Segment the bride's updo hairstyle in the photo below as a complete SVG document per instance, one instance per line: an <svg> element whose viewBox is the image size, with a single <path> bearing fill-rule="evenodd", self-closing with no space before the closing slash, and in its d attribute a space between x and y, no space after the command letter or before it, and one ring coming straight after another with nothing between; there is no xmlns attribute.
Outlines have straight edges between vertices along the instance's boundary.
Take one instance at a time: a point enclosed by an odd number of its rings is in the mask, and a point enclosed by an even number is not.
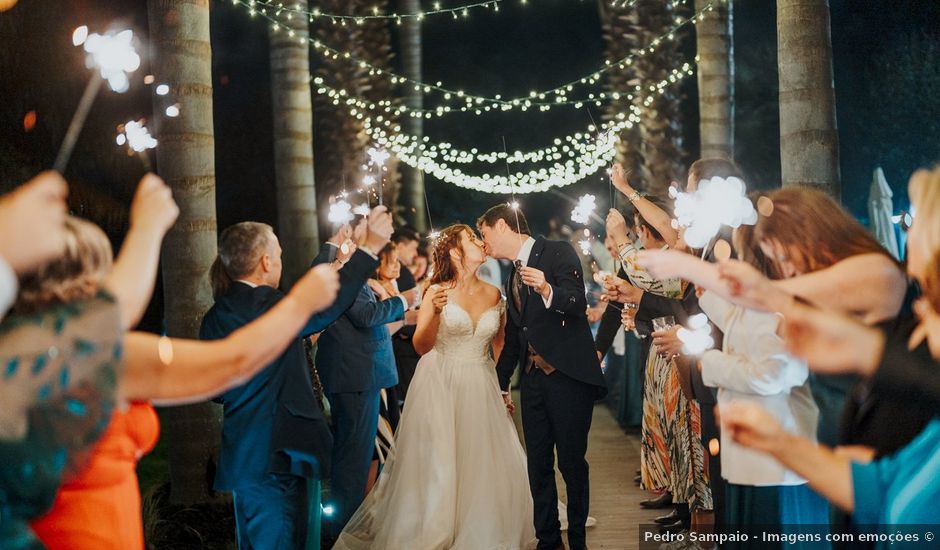
<svg viewBox="0 0 940 550"><path fill-rule="evenodd" d="M434 273L431 279L431 285L439 284L456 280L458 275L457 270L450 255L450 251L454 248L460 248L461 238L465 231L472 234L472 230L469 226L462 224L456 224L443 229L440 233L433 247L432 254Z"/></svg>

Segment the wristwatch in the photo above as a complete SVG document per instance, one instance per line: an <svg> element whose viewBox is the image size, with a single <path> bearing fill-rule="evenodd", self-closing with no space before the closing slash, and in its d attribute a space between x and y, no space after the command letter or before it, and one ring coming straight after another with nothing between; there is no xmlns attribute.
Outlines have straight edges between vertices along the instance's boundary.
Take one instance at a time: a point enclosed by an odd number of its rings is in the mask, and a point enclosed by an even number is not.
<svg viewBox="0 0 940 550"><path fill-rule="evenodd" d="M633 203L641 198L641 196L639 192L635 190L627 197L630 202Z"/></svg>

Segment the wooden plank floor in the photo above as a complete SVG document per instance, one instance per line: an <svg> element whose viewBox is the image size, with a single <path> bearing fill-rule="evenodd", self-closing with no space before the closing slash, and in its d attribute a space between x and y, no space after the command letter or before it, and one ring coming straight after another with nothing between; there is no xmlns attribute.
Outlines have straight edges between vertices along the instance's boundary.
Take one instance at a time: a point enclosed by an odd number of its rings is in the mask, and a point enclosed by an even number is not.
<svg viewBox="0 0 940 550"><path fill-rule="evenodd" d="M656 510L648 511L640 508L639 502L647 498L647 494L634 484L633 479L640 462L638 433L626 433L619 426L606 406L600 404L595 407L592 426L589 438L588 459L590 466L590 485L591 493L590 516L597 518L597 525L588 529L588 545L591 550L626 550L638 548L638 531L640 523L651 523L653 517L669 512ZM566 501L563 478L558 473L557 478L560 496ZM521 432L520 414L513 415Z"/></svg>

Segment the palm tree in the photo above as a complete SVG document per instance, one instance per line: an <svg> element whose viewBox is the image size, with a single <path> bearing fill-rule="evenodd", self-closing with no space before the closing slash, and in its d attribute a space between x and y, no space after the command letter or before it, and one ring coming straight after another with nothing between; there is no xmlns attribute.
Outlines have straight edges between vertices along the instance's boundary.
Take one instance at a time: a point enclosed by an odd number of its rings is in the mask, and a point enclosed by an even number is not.
<svg viewBox="0 0 940 550"><path fill-rule="evenodd" d="M166 333L171 336L194 338L198 336L201 319L213 302L207 274L217 252L217 226L215 204L215 160L208 0L148 0L148 14L153 55L153 71L159 81L168 83L180 106L180 116L170 119L155 105L155 126L160 144L157 150L159 172L169 185L180 208L180 217L165 238L162 252L162 273L165 292L165 313ZM185 504L204 501L209 498L208 473L220 440L221 415L218 405L203 404L161 409L160 415L169 450L172 501Z"/></svg>
<svg viewBox="0 0 940 550"><path fill-rule="evenodd" d="M705 12L705 18L696 25L696 33L698 64L698 81L700 140L700 154L702 158L718 157L732 159L734 148L734 75L732 26L733 0L716 3L713 11ZM709 0L695 0L695 8L697 12L703 9L709 4Z"/></svg>
<svg viewBox="0 0 940 550"><path fill-rule="evenodd" d="M783 185L805 185L817 187L838 198L840 194L839 154L835 107L830 29L830 17L828 0L777 0L777 26L780 134L781 142L781 176Z"/></svg>
<svg viewBox="0 0 940 550"><path fill-rule="evenodd" d="M633 7L624 7L624 3L612 3L608 0L599 0L599 7L605 46L606 59L613 60L622 59L638 49L640 39L636 12ZM614 120L621 114L631 116L633 104L625 99L628 94L633 94L638 83L636 73L632 66L628 65L625 69L608 71L604 90L609 94L619 93L622 99L609 102L603 116L604 121ZM639 174L643 161L639 148L639 126L633 125L620 132L616 160L631 174Z"/></svg>
<svg viewBox="0 0 940 550"><path fill-rule="evenodd" d="M423 232L429 229L424 200L425 193L423 175L419 170L403 166L402 171L403 178L401 203L405 210L405 216L416 229ZM409 18L402 23L399 34L399 41L404 75L416 81L422 81L422 59L421 22L414 18ZM405 106L419 111L423 106L423 97L420 91L415 91L411 86L403 88L407 91L404 98ZM406 117L403 126L407 133L420 138L423 134L422 118ZM421 11L420 0L399 0L399 13L417 13Z"/></svg>
<svg viewBox="0 0 940 550"><path fill-rule="evenodd" d="M275 168L278 215L278 234L284 252L283 275L284 288L288 288L307 270L318 249L318 221L316 196L314 184L313 137L313 122L310 83L309 52L309 24L306 17L289 12L290 18L283 14L280 18L281 30L270 31L270 46L274 132ZM293 1L298 10L308 11L308 0Z"/></svg>
<svg viewBox="0 0 940 550"><path fill-rule="evenodd" d="M640 107L640 149L643 159L643 178L646 182L646 189L652 193L664 195L671 181L679 178L684 169L684 151L682 145L682 128L680 110L681 92L674 86L667 86L661 94L645 95L637 98L637 103ZM678 40L662 40L653 52L639 57L634 67L638 81L644 94L649 94L648 86L668 78L670 71L683 63ZM673 3L660 0L641 0L634 5L639 30L641 48L648 49L657 38L673 27L676 14Z"/></svg>

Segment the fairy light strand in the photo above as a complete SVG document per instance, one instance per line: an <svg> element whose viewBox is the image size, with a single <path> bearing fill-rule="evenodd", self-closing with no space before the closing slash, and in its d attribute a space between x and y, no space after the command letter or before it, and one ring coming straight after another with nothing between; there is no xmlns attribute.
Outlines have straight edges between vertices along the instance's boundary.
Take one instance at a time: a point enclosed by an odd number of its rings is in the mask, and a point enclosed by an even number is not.
<svg viewBox="0 0 940 550"><path fill-rule="evenodd" d="M498 95L491 97L472 94L446 87L439 81L433 84L413 79L382 68L351 54L329 46L314 38L305 36L297 37L300 42L311 44L315 50L327 59L337 60L342 59L369 70L369 76L382 75L390 78L393 84L411 85L415 91L426 93L437 92L443 94L446 101L455 97L462 101L470 101L480 105L484 104L522 106L525 101L544 100L551 94L567 102L567 94L573 90L575 86L583 84L593 85L597 83L604 74L615 69L625 69L639 59L656 51L663 41L674 39L677 31L690 24L694 25L703 20L708 12L714 11L715 7L726 0L714 0L687 18L676 18L679 22L636 52L614 61L608 60L604 62L604 66L594 72L547 90L533 90L528 95L505 99ZM285 27L271 15L250 7L249 0L232 0L233 4L248 8L251 15L259 15L271 23L273 32L278 32ZM291 30L287 30L288 35L293 37L295 33Z"/></svg>
<svg viewBox="0 0 940 550"><path fill-rule="evenodd" d="M480 8L489 9L495 12L499 12L499 5L501 0L486 0L449 8L442 8L439 2L435 2L433 9L420 11L413 13L381 13L378 6L373 7L372 13L359 15L341 14L325 12L318 8L308 10L297 4L291 6L284 3L267 0L246 0L250 8L266 14L268 10L273 11L277 17L286 12L286 18L300 17L305 18L310 22L321 21L325 20L335 24L345 25L352 24L360 25L370 21L382 21L393 20L399 24L406 20L413 19L422 23L428 16L445 15L451 15L453 19L467 18L473 10Z"/></svg>

